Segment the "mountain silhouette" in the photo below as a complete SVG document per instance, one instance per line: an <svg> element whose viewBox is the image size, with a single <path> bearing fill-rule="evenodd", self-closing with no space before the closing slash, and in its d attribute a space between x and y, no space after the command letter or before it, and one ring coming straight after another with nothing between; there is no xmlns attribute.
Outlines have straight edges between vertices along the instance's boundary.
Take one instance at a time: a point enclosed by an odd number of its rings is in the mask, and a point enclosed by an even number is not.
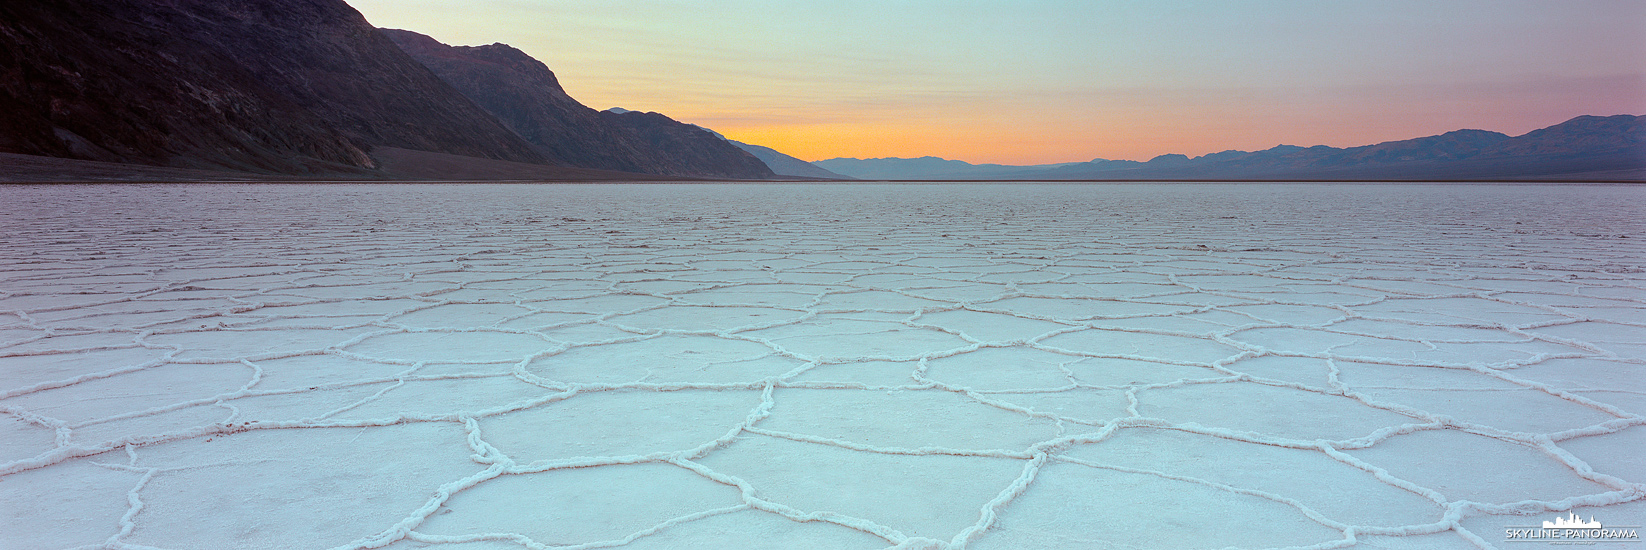
<svg viewBox="0 0 1646 550"><path fill-rule="evenodd" d="M749 144L734 140L727 140L730 144L751 154L762 161L778 175L808 178L829 179L855 179L828 170L794 157L764 146Z"/></svg>
<svg viewBox="0 0 1646 550"><path fill-rule="evenodd" d="M760 146L730 142L704 129L652 112L591 110L567 95L549 67L510 45L450 46L414 32L376 29L342 0L55 0L0 3L0 180L118 178L112 165L147 166L138 177L233 178L462 179L522 179L773 178L773 164L789 176L876 179L1131 180L1484 180L1510 179L1646 181L1646 116L1583 116L1518 136L1473 129L1352 148L1279 146L1260 151L1227 151L1195 157L1169 153L1147 161L1109 160L1029 166L975 164L932 157L913 159L832 159L808 164Z"/></svg>
<svg viewBox="0 0 1646 550"><path fill-rule="evenodd" d="M374 147L392 147L525 163L546 161L533 147L411 58L342 0L261 1L257 0L54 0L47 2L0 2L0 152L176 167L286 174L369 174L378 164L369 154Z"/></svg>
<svg viewBox="0 0 1646 550"><path fill-rule="evenodd" d="M1075 163L1052 164L1035 166L1018 166L994 164L973 164L957 160L950 160L932 156L915 158L898 158L894 157L865 159L849 158L838 158L816 161L810 164L841 174L860 179L880 179L889 180L912 179L946 180L991 179L1010 179L1000 177L1018 172L1040 170L1068 166Z"/></svg>
<svg viewBox="0 0 1646 550"><path fill-rule="evenodd" d="M206 171L174 173L187 179L211 173L365 179L427 178L432 179L643 179L650 177L766 178L774 175L757 158L704 132L653 113L599 114L567 96L546 66L506 45L454 49L417 34L377 30L342 0L57 0L0 3L0 153ZM77 171L68 161L44 162L8 156L0 164L12 182L33 175L49 179ZM107 178L108 165L85 164L81 169L88 177ZM141 170L157 178L169 172Z"/></svg>
<svg viewBox="0 0 1646 550"><path fill-rule="evenodd" d="M658 113L595 111L572 98L563 90L553 72L544 64L520 50L501 43L477 47L445 45L426 35L404 30L382 29L383 33L422 64L532 144L551 163L567 166L688 177L756 179L773 177L774 173L755 157L692 125L680 123Z"/></svg>
<svg viewBox="0 0 1646 550"><path fill-rule="evenodd" d="M830 159L813 163L842 174L865 179L939 180L952 179L1029 180L1284 180L1479 180L1512 179L1646 181L1646 116L1617 115L1613 116L1582 116L1519 136L1479 130L1458 130L1438 135L1350 148L1282 145L1256 152L1226 151L1192 158L1181 154L1160 155L1146 162L1097 159L1087 162L1058 165L1022 166L976 165L933 157L914 159Z"/></svg>

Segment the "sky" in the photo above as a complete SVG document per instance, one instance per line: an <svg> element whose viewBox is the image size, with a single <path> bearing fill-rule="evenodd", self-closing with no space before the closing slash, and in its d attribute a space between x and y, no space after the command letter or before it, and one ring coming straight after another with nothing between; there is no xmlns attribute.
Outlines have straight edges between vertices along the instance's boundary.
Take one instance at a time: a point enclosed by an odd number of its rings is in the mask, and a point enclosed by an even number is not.
<svg viewBox="0 0 1646 550"><path fill-rule="evenodd" d="M1195 156L1226 150L1257 150L1282 145L1351 147L1471 128L1518 135L1581 115L1646 114L1646 2L1634 0L1264 0L1260 1L1000 0L732 0L346 0L376 26L413 30L453 45L511 44L549 65L570 95L589 107L654 111L807 160L935 156L977 163L1034 164L1110 159L1143 160L1171 152Z"/></svg>

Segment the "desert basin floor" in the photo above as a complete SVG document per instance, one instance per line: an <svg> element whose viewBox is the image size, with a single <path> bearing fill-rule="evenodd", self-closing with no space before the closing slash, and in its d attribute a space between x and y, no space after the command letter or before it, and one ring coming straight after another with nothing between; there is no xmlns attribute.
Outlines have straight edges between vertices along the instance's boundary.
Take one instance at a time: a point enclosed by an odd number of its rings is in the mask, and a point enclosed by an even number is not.
<svg viewBox="0 0 1646 550"><path fill-rule="evenodd" d="M1541 548L1557 542L1646 550L1634 533L1646 513L1646 187L1569 185L1311 184L233 184L0 186L0 548L436 548L442 550L545 548L861 548L1374 549ZM1603 526L1553 540L1543 521Z"/></svg>

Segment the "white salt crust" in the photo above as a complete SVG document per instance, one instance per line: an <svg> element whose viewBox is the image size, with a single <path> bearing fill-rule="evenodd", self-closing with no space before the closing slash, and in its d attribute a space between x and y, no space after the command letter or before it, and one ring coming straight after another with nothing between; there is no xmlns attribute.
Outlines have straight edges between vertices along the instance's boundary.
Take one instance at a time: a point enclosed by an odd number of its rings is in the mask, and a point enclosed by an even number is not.
<svg viewBox="0 0 1646 550"><path fill-rule="evenodd" d="M0 524L0 546L11 548L1294 548L1504 548L1502 528L1576 511L1616 524L1641 524L1646 426L1646 189L1628 186L1189 184L228 185L0 186Z"/></svg>

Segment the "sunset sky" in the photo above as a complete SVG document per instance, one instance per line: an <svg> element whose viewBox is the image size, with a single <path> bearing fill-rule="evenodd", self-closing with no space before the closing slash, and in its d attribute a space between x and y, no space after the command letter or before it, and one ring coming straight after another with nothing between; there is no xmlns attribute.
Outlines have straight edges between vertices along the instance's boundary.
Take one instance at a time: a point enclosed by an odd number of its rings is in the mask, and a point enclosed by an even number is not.
<svg viewBox="0 0 1646 550"><path fill-rule="evenodd" d="M1646 2L1630 0L1162 1L749 0L705 2L646 0L347 0L377 26L414 30L453 45L510 44L548 64L569 94L589 107L653 111L719 131L733 139L771 147L803 159L941 156L976 163L1032 164L1107 159L1146 160L1160 154L1264 149L1278 144L1354 146L1473 128L1517 135L1580 115L1646 114Z"/></svg>

